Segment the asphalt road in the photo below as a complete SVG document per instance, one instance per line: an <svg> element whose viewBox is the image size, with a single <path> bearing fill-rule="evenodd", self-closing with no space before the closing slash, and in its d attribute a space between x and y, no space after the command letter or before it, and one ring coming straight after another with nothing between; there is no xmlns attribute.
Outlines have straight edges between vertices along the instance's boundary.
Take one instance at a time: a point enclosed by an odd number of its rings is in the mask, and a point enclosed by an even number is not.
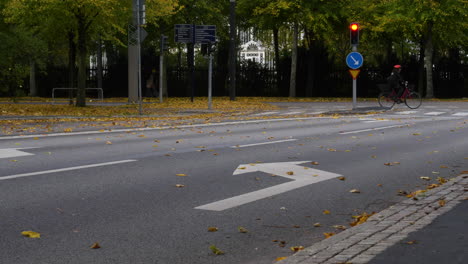
<svg viewBox="0 0 468 264"><path fill-rule="evenodd" d="M364 118L354 116L338 117L285 118L281 120L243 121L212 125L208 124L137 131L118 130L83 134L0 138L0 263L165 263L224 263L274 263L275 258L292 255L291 246L308 246L325 238L323 232L339 232L335 225L349 226L353 215L380 211L405 198L398 192L412 192L437 182L437 177L451 178L468 168L468 150L466 116L392 116L384 114ZM226 209L205 209L197 208L220 201ZM42 238L34 239L20 235L27 230L39 232ZM211 244L224 251L225 255L215 255L210 249ZM268 163L271 169L252 170ZM90 249L94 242L99 242L100 249ZM217 232L208 232L209 227L217 227ZM295 184L292 190L279 190ZM430 181L421 180L422 176L431 177ZM239 232L239 227L245 228L247 232Z"/></svg>

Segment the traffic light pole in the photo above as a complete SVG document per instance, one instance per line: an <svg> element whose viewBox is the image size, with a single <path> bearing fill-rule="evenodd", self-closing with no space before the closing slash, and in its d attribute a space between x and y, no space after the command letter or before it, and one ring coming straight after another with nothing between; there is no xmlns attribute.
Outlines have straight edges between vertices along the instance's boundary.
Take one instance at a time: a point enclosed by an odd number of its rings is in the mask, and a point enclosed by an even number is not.
<svg viewBox="0 0 468 264"><path fill-rule="evenodd" d="M353 92L353 110L356 110L357 106L357 78L353 78L353 82L352 84L353 88L352 94ZM352 47L352 51L354 52L358 52L357 45L353 45Z"/></svg>

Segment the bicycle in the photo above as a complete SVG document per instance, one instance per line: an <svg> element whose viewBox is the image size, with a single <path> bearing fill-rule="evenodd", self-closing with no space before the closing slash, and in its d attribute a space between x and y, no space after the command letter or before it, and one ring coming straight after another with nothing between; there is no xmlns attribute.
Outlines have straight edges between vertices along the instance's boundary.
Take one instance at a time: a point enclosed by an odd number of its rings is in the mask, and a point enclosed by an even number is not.
<svg viewBox="0 0 468 264"><path fill-rule="evenodd" d="M378 100L380 107L391 108L397 103L401 103L402 100L410 109L417 109L422 103L422 98L420 94L412 89L412 88L408 86L408 81L404 85L405 89L401 97L397 98L396 92L394 90L390 91L385 91L381 92L378 96Z"/></svg>

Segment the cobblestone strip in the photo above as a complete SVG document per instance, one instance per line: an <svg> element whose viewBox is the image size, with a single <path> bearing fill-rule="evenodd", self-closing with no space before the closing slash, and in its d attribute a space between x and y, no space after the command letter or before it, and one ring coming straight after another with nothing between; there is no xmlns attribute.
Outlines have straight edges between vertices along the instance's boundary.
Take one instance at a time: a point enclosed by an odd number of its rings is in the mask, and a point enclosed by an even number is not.
<svg viewBox="0 0 468 264"><path fill-rule="evenodd" d="M342 263L363 264L368 262L374 257L393 245L404 239L411 233L421 229L431 223L434 219L450 210L466 198L468 187L468 173L457 177L437 188L429 190L421 195L416 199L411 198L392 206L369 218L367 222L344 231L336 235L315 244L303 250L284 260L277 262L279 264L335 264Z"/></svg>

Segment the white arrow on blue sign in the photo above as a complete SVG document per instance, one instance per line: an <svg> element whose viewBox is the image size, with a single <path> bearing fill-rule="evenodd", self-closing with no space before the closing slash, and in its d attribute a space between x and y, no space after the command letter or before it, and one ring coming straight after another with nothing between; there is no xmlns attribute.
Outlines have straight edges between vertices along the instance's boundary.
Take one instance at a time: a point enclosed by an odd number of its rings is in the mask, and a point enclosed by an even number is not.
<svg viewBox="0 0 468 264"><path fill-rule="evenodd" d="M352 69L356 69L360 68L363 64L363 56L358 52L352 52L347 55L346 62L349 68L350 67Z"/></svg>

